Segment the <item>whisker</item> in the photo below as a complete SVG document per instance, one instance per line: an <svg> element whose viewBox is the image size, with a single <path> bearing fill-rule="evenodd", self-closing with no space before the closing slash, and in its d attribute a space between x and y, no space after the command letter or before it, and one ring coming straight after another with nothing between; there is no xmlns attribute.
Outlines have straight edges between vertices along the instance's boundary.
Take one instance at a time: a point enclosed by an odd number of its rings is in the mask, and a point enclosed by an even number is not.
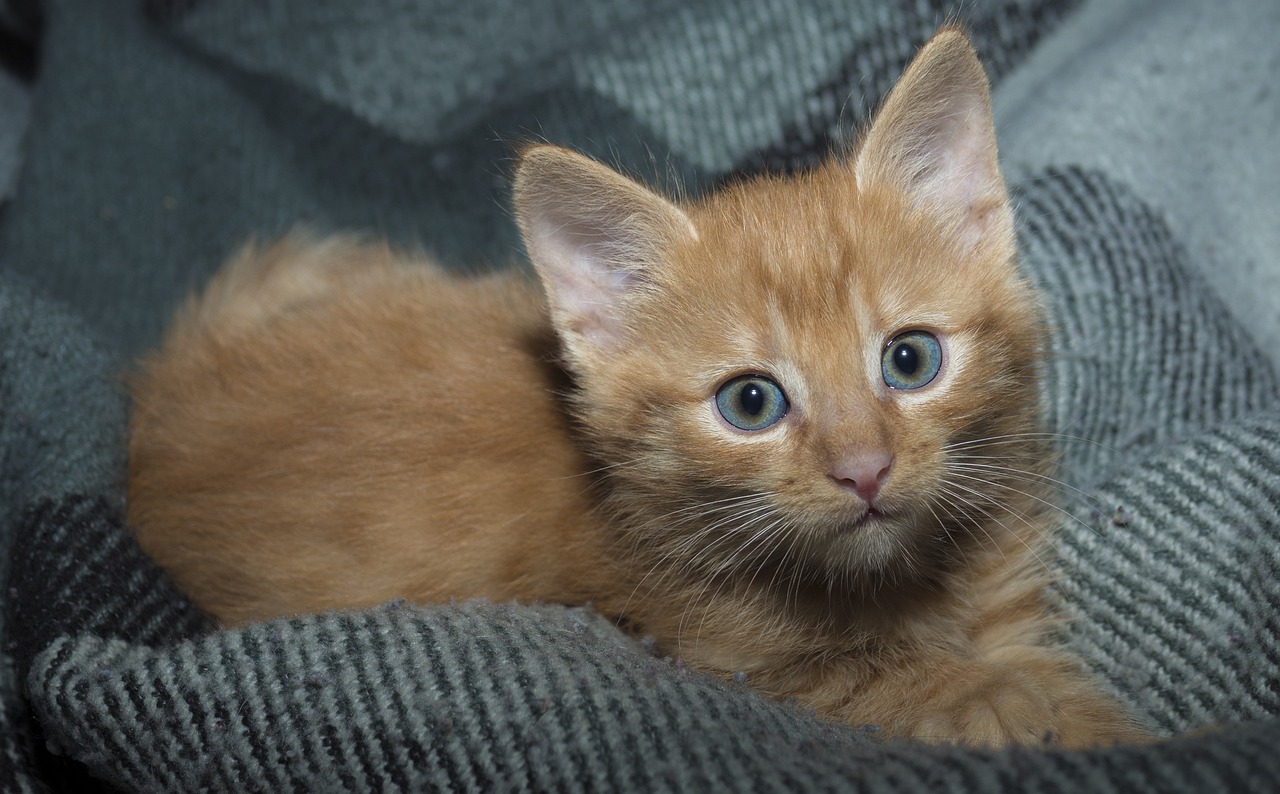
<svg viewBox="0 0 1280 794"><path fill-rule="evenodd" d="M700 523L695 530L663 549L656 559L651 561L648 570L634 588L626 603L627 607L650 579L656 576L651 587L655 588L668 581L682 577L692 578L708 559L722 552L725 544L739 543L738 531L749 528L770 517L772 510L772 493L752 493L684 507L670 512L667 517L684 514L680 520L668 525L667 533L695 521ZM669 560L678 563L671 567L664 566ZM720 532L727 527L733 527L732 531ZM713 509L707 510L708 505L714 505Z"/></svg>
<svg viewBox="0 0 1280 794"><path fill-rule="evenodd" d="M718 578L720 583L705 604L714 603L719 597L721 592L732 577L718 575L724 571L739 567L744 562L750 561L751 557L746 555L733 554L711 574L696 598L694 603L704 603L702 598L710 584ZM761 537L770 538L784 535L789 525L789 520L784 517L778 517L762 531L753 535L753 539ZM708 611L704 608L694 639L695 644L700 642ZM745 551L748 545L744 544L738 551ZM682 630L684 620L682 616ZM685 616L689 615L686 609Z"/></svg>
<svg viewBox="0 0 1280 794"><path fill-rule="evenodd" d="M951 498L957 499L978 511L1001 527L1007 533L1021 543L1040 565L1047 570L1052 570L1036 549L1017 533L1012 531L1006 524L980 504L967 499L950 491ZM958 488L981 498L985 498L985 494L962 484L948 481L947 487ZM1028 526L1034 528L1033 524L1023 515L1016 513L1009 513L1012 517L1016 518ZM980 522L976 525L1000 548L994 537L990 536L984 525ZM1044 538L1054 550L1058 551L1056 546L1050 538Z"/></svg>
<svg viewBox="0 0 1280 794"><path fill-rule="evenodd" d="M1037 496L1029 492L1005 483L968 474L952 471L953 476L962 478L985 485L1001 488L1007 491L1030 498L1068 518L1109 544L1113 542L1097 529L1064 508L1050 501Z"/></svg>
<svg viewBox="0 0 1280 794"><path fill-rule="evenodd" d="M947 523L943 521L934 508L936 507L940 508L945 512L952 523L960 523L943 502L939 498L939 494L930 494L925 502L925 506L933 517L935 525L944 531L948 538L952 539L952 534L948 527ZM967 566L968 562L968 558L962 547L957 546L956 549L964 560Z"/></svg>
<svg viewBox="0 0 1280 794"><path fill-rule="evenodd" d="M563 480L587 477L617 469L623 469L636 466L654 459L655 455L651 454L599 466L595 468L560 477L554 478L557 480Z"/></svg>
<svg viewBox="0 0 1280 794"><path fill-rule="evenodd" d="M1065 491L1069 491L1084 501L1089 507L1103 512L1103 505L1089 492L1063 481L1047 475L1022 469L988 463L975 463L974 460L999 460L1003 458L980 456L958 456L958 460L947 461L950 468L972 471L990 472L1027 482L1045 482Z"/></svg>
<svg viewBox="0 0 1280 794"><path fill-rule="evenodd" d="M1112 452L1119 453L1118 449L1110 445L1085 437L1063 433L1046 431L1028 432L1005 434L949 443L941 447L945 451L990 445L1002 445L1013 444L1032 439L1047 439L1068 441L1090 445Z"/></svg>

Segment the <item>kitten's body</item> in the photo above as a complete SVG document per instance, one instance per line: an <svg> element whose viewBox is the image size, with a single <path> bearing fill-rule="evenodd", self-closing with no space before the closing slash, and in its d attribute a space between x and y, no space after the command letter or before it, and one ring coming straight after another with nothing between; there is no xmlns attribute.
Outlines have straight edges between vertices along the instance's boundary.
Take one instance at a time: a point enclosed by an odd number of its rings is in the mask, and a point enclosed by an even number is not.
<svg viewBox="0 0 1280 794"><path fill-rule="evenodd" d="M233 625L276 615L376 604L400 597L423 603L461 598L588 600L606 580L597 565L605 540L592 516L584 455L568 440L568 420L553 396L566 385L552 363L554 340L537 290L518 273L471 280L450 277L424 262L399 259L384 247L293 236L265 250L248 248L216 278L203 299L186 311L135 390L129 513L140 540L212 614Z"/></svg>
<svg viewBox="0 0 1280 794"><path fill-rule="evenodd" d="M1057 740L1074 747L1137 736L1120 709L1096 690L1073 658L1048 642L1052 627L1041 602L1046 460L1035 393L1042 332L1035 297L1015 270L1011 215L995 161L984 78L963 36L948 30L927 47L890 99L856 156L799 178L742 184L680 208L578 156L546 146L525 152L515 184L522 231L547 292L516 274L461 281L373 246L291 239L243 254L184 315L136 383L128 513L142 543L204 607L230 623L404 598L426 603L473 597L591 604L656 639L663 650L721 675L745 671L754 687L798 699L825 716L902 735L996 743ZM762 378L784 391L788 410L767 427L733 427L718 397L741 375ZM927 384L889 388L885 344L912 330L936 339L943 365Z"/></svg>

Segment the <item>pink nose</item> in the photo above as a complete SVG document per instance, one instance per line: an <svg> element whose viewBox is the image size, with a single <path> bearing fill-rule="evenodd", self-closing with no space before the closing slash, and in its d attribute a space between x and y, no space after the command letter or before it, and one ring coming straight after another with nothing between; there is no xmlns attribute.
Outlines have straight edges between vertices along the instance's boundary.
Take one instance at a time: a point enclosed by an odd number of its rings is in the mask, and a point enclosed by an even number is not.
<svg viewBox="0 0 1280 794"><path fill-rule="evenodd" d="M882 450L854 450L841 462L832 467L829 474L838 484L855 492L869 505L873 503L889 474L894 461L893 454Z"/></svg>

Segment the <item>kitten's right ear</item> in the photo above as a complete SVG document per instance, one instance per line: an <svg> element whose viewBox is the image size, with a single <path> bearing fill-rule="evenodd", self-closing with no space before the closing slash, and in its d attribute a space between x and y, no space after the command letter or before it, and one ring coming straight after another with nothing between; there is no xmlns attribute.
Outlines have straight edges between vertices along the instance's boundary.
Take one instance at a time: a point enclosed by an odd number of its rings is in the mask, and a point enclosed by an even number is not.
<svg viewBox="0 0 1280 794"><path fill-rule="evenodd" d="M534 145L522 151L514 179L514 205L525 245L549 296L553 321L574 358L616 348L626 336L627 328L625 309L629 293L646 283L672 244L698 237L687 215L666 199L584 156L552 145Z"/></svg>

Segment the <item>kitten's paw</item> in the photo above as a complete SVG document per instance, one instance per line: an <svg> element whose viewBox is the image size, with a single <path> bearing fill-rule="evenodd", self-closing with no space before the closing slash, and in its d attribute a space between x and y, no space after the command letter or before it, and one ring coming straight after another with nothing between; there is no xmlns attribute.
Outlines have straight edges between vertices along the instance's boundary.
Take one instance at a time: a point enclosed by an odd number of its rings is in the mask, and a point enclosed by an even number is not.
<svg viewBox="0 0 1280 794"><path fill-rule="evenodd" d="M1090 681L1077 674L1065 674L1061 668L1047 670L1036 665L1024 666L990 664L978 666L955 677L926 710L911 732L917 738L933 741L956 741L979 746L1001 746L1014 744L1078 748L1149 742L1152 737L1136 726L1117 702L1101 693Z"/></svg>
<svg viewBox="0 0 1280 794"><path fill-rule="evenodd" d="M958 677L926 710L912 731L914 737L931 741L957 741L972 745L988 746L1050 744L1057 739L1054 728L1057 721L1054 706L1046 690L1023 671L1006 667L992 667L973 671Z"/></svg>

